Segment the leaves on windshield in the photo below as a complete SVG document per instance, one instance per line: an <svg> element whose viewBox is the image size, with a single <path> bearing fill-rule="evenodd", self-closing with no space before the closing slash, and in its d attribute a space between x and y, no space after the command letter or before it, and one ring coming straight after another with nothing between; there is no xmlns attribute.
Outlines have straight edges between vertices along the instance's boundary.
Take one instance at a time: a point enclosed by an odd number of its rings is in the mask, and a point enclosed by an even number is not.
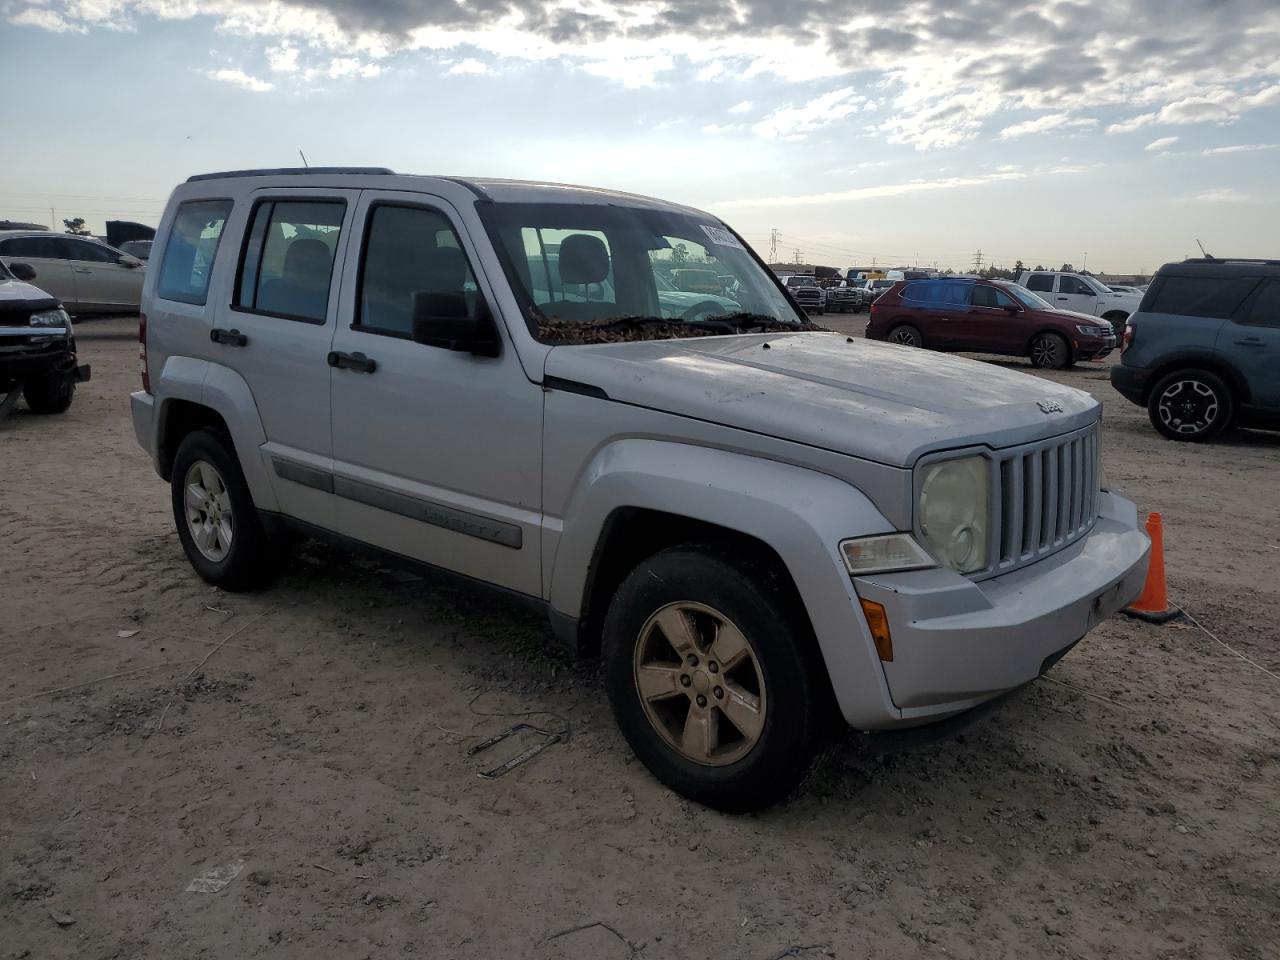
<svg viewBox="0 0 1280 960"><path fill-rule="evenodd" d="M715 315L695 321L643 316L620 317L596 322L571 321L537 317L538 339L553 345L594 344L688 338L754 332L826 331L823 327L809 322L787 323L770 316L742 312L733 314Z"/></svg>

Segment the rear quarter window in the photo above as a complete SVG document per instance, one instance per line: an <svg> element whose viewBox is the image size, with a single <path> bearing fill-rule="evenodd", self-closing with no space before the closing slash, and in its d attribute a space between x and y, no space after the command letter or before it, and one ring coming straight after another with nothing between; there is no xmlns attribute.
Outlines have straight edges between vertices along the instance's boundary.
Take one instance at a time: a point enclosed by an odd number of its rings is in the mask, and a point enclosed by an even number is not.
<svg viewBox="0 0 1280 960"><path fill-rule="evenodd" d="M232 200L187 201L179 206L166 243L155 293L160 298L203 306L207 301L209 283L222 232L233 205Z"/></svg>
<svg viewBox="0 0 1280 960"><path fill-rule="evenodd" d="M1221 319L1229 318L1240 306L1258 284L1258 277L1165 276L1142 303L1143 312Z"/></svg>

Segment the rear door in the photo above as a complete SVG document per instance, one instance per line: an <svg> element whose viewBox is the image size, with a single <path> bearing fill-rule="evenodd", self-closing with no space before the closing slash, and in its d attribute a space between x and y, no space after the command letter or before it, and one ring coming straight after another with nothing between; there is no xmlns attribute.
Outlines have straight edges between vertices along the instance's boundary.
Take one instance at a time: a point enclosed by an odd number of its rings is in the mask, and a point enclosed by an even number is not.
<svg viewBox="0 0 1280 960"><path fill-rule="evenodd" d="M35 285L60 301L69 310L74 312L77 307L75 275L59 244L60 238L51 236L31 236L0 239L0 257L7 266L13 262L28 263L36 272Z"/></svg>
<svg viewBox="0 0 1280 960"><path fill-rule="evenodd" d="M144 272L141 266L127 266L118 262L119 254L114 250L101 244L70 237L59 238L58 242L75 276L77 296L80 309L137 309L140 303Z"/></svg>
<svg viewBox="0 0 1280 960"><path fill-rule="evenodd" d="M281 508L287 515L334 530L333 466L328 355L337 319L343 260L359 194L358 190L279 188L253 192L229 306L221 305L215 318L211 356L236 370L249 384L267 439L260 451Z"/></svg>
<svg viewBox="0 0 1280 960"><path fill-rule="evenodd" d="M963 349L970 338L967 328L969 324L971 282L938 280L908 281L901 295L905 306L909 298L913 301L910 305L917 308L916 314L926 347L950 350Z"/></svg>
<svg viewBox="0 0 1280 960"><path fill-rule="evenodd" d="M1265 279L1234 317L1223 324L1218 333L1217 353L1232 363L1246 379L1253 406L1263 407L1272 413L1280 413L1280 279Z"/></svg>

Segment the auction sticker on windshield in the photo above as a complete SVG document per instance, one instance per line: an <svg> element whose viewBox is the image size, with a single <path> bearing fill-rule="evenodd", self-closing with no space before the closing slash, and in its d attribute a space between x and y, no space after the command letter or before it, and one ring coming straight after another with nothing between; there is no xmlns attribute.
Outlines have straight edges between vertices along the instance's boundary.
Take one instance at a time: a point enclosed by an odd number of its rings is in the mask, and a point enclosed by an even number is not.
<svg viewBox="0 0 1280 960"><path fill-rule="evenodd" d="M745 249L739 241L731 232L723 228L707 225L700 225L702 230L714 244L741 249Z"/></svg>

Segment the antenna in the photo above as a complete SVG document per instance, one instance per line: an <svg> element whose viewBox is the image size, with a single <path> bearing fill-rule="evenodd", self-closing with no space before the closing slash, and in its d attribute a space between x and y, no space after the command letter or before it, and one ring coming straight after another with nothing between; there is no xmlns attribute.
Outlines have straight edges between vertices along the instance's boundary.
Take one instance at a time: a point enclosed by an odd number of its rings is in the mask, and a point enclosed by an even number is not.
<svg viewBox="0 0 1280 960"><path fill-rule="evenodd" d="M305 155L301 149L298 151L304 165L304 168L309 168L309 164L307 162Z"/></svg>
<svg viewBox="0 0 1280 960"><path fill-rule="evenodd" d="M1205 250L1204 246L1197 237L1196 242L1200 249L1203 256L1207 259L1216 259Z"/></svg>

